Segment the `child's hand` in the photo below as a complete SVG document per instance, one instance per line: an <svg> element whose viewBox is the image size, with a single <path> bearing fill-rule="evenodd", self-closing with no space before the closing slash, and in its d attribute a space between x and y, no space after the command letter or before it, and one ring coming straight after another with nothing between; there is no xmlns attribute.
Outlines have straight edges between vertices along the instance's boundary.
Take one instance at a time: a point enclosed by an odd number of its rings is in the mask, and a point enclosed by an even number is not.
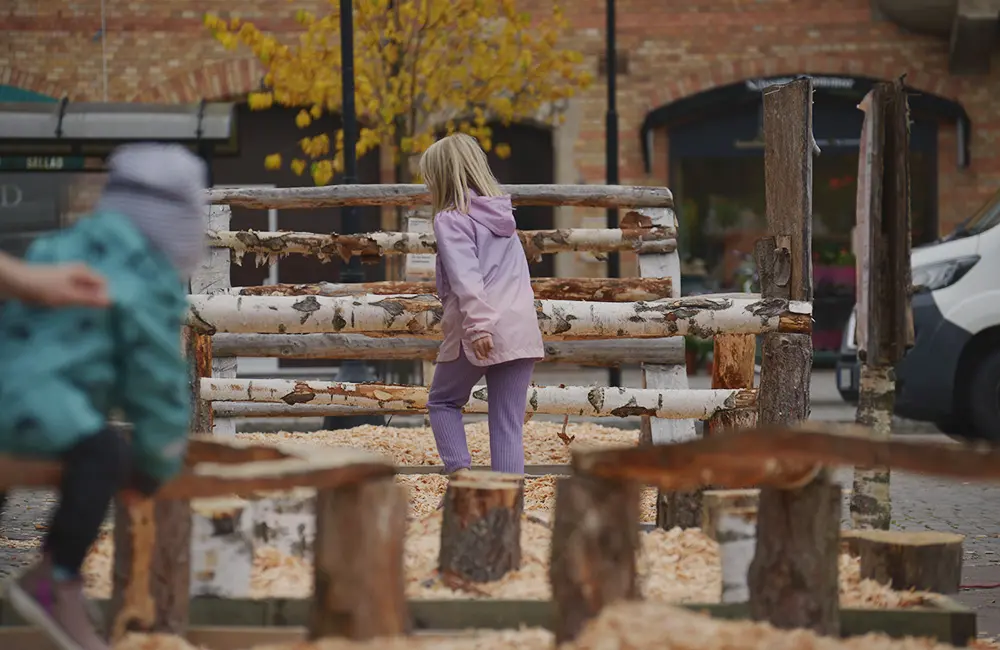
<svg viewBox="0 0 1000 650"><path fill-rule="evenodd" d="M26 302L32 302L51 307L76 306L101 307L109 305L109 298L104 278L82 264L67 264L65 265L41 265L22 268L11 280L13 295Z"/></svg>
<svg viewBox="0 0 1000 650"><path fill-rule="evenodd" d="M488 334L473 341L472 346L477 359L482 360L487 360L493 349L493 341L491 335Z"/></svg>

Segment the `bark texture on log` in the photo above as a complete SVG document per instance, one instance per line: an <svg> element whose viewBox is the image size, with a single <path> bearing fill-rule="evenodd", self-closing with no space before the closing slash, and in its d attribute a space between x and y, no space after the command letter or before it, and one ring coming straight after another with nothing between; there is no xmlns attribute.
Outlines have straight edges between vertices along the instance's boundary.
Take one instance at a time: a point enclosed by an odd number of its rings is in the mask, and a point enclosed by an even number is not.
<svg viewBox="0 0 1000 650"><path fill-rule="evenodd" d="M856 530L843 532L843 540L851 554L860 558L862 579L871 579L899 590L913 589L945 594L958 593L961 581L964 535L940 532L916 532L869 530Z"/></svg>
<svg viewBox="0 0 1000 650"><path fill-rule="evenodd" d="M757 547L749 574L751 616L759 620L764 620L781 629L801 628L832 636L839 635L839 593L837 557L839 553L841 500L840 488L823 477L798 490L761 488L757 519Z"/></svg>
<svg viewBox="0 0 1000 650"><path fill-rule="evenodd" d="M536 314L542 335L550 339L610 338L654 338L692 334L707 337L722 333L758 333L772 331L811 332L811 304L749 297L728 297L696 296L669 301L622 303L605 303L553 300L535 300ZM441 338L442 305L435 296L349 296L345 297L235 296L216 294L191 296L188 325L200 332L215 334L220 332L290 334L323 333L399 335Z"/></svg>
<svg viewBox="0 0 1000 650"><path fill-rule="evenodd" d="M129 631L153 632L183 636L187 632L190 586L191 511L187 501L162 501L144 500L131 507L126 507L120 502L116 504L114 539L115 556L113 583L111 637L116 641Z"/></svg>
<svg viewBox="0 0 1000 650"><path fill-rule="evenodd" d="M523 477L509 477L491 472L465 472L460 478L450 481L445 495L438 566L440 573L447 578L457 578L462 581L480 583L498 580L511 571L518 569L521 563L521 517L523 510Z"/></svg>
<svg viewBox="0 0 1000 650"><path fill-rule="evenodd" d="M200 398L200 383L202 378L210 378L212 374L212 336L197 333L189 328L184 328L184 335L189 375L189 391L191 406L191 413L190 432L195 433L211 433L213 429L213 411L211 403L205 401Z"/></svg>
<svg viewBox="0 0 1000 650"><path fill-rule="evenodd" d="M870 529L889 530L891 520L890 471L888 467L856 467L854 472L853 487L850 503L852 524L855 529ZM890 438L895 396L895 380L893 368L863 364L860 370L859 399L857 410L857 423L871 428L871 437L876 440L886 440Z"/></svg>
<svg viewBox="0 0 1000 650"><path fill-rule="evenodd" d="M748 407L755 404L756 394L754 390L666 390L601 387L545 387L529 386L526 412L600 417L609 416L623 417L646 415L657 417L706 419L719 409ZM343 382L301 381L278 379L225 380L203 379L201 398L210 401L243 402L268 402L289 405L318 405L346 406L396 412L423 412L426 408L429 391L427 387L378 384L355 384ZM488 412L488 391L486 386L475 386L464 412L479 413Z"/></svg>
<svg viewBox="0 0 1000 650"><path fill-rule="evenodd" d="M635 483L607 481L585 476L573 476L557 480L551 552L550 575L555 611L554 629L557 645L575 639L588 621L598 615L603 608L618 601L641 598L636 566L639 543L639 488Z"/></svg>
<svg viewBox="0 0 1000 650"><path fill-rule="evenodd" d="M436 241L434 233L396 232L375 232L353 235L282 231L219 231L209 230L207 234L209 246L229 249L234 262L241 265L244 255L254 254L256 266L275 263L288 254L300 254L315 257L324 263L338 258L345 262L354 256L362 257L362 262L372 263L380 257L395 254L436 254ZM664 228L637 228L633 229L577 229L517 231L528 261L538 261L543 254L586 251L593 252L631 251L638 252L668 252L676 249L676 230Z"/></svg>
<svg viewBox="0 0 1000 650"><path fill-rule="evenodd" d="M531 283L536 299L552 299L600 302L630 302L666 299L672 296L670 278L532 278ZM435 281L384 281L348 284L340 284L323 282L316 284L282 284L232 288L224 293L231 295L254 296L295 296L318 295L329 297L376 295L436 295Z"/></svg>
<svg viewBox="0 0 1000 650"><path fill-rule="evenodd" d="M335 359L364 358L370 360L420 359L435 360L441 342L419 338L371 337L359 334L216 334L213 338L214 351L218 355L312 359ZM561 341L549 341L545 343L545 362L560 363L571 363L588 366L617 366L643 363L660 364L680 364L684 362L683 341L678 349L675 338L662 339Z"/></svg>
<svg viewBox="0 0 1000 650"><path fill-rule="evenodd" d="M208 190L208 203L262 209L274 208L278 209L355 206L413 206L430 204L430 194L424 184L382 184L374 185L352 184L316 187L276 188L215 188ZM501 186L503 191L510 195L514 205L597 207L609 208L673 208L673 196L668 188L610 185L575 185L521 184Z"/></svg>
<svg viewBox="0 0 1000 650"><path fill-rule="evenodd" d="M410 629L409 613L405 597L404 552L407 506L407 493L391 476L335 489L317 491L316 503L317 518L314 551L315 588L309 627L309 638L336 636L359 640L407 634Z"/></svg>

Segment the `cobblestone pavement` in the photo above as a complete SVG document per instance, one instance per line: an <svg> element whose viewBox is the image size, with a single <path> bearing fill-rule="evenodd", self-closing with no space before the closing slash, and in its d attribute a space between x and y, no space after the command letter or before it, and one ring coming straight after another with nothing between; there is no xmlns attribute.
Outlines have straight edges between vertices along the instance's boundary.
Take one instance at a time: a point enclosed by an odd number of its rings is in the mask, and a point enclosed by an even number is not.
<svg viewBox="0 0 1000 650"><path fill-rule="evenodd" d="M892 477L893 527L902 530L925 530L952 531L966 535L963 584L989 586L1000 582L1000 485L966 483L895 472ZM30 561L54 502L53 493L36 491L11 492L0 530L0 579ZM1000 637L1000 608L995 601L1000 592L999 587L963 590L956 598L978 611L981 636ZM829 389L818 391L814 381L814 418L826 420L852 420L854 408L830 398ZM945 436L925 434L926 428L900 421L894 431L910 439L946 441ZM851 469L837 472L837 481L846 486L851 484ZM6 535L10 542L3 543L2 535Z"/></svg>

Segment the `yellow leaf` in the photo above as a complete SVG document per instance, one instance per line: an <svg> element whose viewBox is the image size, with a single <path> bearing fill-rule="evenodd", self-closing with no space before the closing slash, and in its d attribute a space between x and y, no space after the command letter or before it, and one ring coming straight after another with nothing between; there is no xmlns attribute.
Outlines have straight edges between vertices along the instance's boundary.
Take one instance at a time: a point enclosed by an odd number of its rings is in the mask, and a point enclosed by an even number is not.
<svg viewBox="0 0 1000 650"><path fill-rule="evenodd" d="M500 159L505 159L510 157L511 153L511 148L509 144L505 143L501 143L496 145L494 151Z"/></svg>
<svg viewBox="0 0 1000 650"><path fill-rule="evenodd" d="M265 168L271 170L277 170L281 168L282 160L280 154L270 154L265 159Z"/></svg>
<svg viewBox="0 0 1000 650"><path fill-rule="evenodd" d="M290 165L291 170L297 175L300 176L302 175L304 171L306 166L306 161L299 159L293 159Z"/></svg>
<svg viewBox="0 0 1000 650"><path fill-rule="evenodd" d="M309 113L305 110L301 110L296 116L295 120L296 124L299 128L305 128L311 124L312 120Z"/></svg>

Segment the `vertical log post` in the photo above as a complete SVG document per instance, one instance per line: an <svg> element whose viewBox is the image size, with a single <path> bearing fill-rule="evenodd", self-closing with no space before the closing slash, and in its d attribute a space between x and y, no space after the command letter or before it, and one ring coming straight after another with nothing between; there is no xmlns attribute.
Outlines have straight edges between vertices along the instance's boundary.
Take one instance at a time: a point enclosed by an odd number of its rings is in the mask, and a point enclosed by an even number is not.
<svg viewBox="0 0 1000 650"><path fill-rule="evenodd" d="M909 291L911 286L910 246L909 113L906 95L901 81L876 85L861 104L865 114L858 187L856 239L858 300L858 356L861 361L857 423L870 427L874 438L884 440L890 437L895 394L894 366L913 342L913 330ZM853 528L888 530L891 521L890 472L888 467L864 468L855 468L850 508Z"/></svg>
<svg viewBox="0 0 1000 650"><path fill-rule="evenodd" d="M712 389L732 389L753 388L755 375L756 336L751 334L720 334L714 338ZM757 411L754 407L721 411L712 416L707 423L707 434L715 435L728 431L736 431L756 427Z"/></svg>
<svg viewBox="0 0 1000 650"><path fill-rule="evenodd" d="M390 477L338 488L318 491L316 499L316 537L314 545L315 588L309 627L310 639L334 636L363 640L384 636L396 636L408 633L410 626L408 607L405 599L404 542L408 504L406 490Z"/></svg>
<svg viewBox="0 0 1000 650"><path fill-rule="evenodd" d="M195 294L209 294L230 288L231 284L230 269L231 252L226 248L212 248L197 271L193 275L190 281L190 293ZM224 231L230 229L231 211L230 206L208 205L208 229L215 231ZM211 359L213 377L220 378L236 378L236 357L215 357ZM212 417L212 428L207 431L218 435L235 435L236 430L235 419Z"/></svg>
<svg viewBox="0 0 1000 650"><path fill-rule="evenodd" d="M657 492L657 526L668 530L674 527L690 528L699 526L700 500L697 493ZM640 444L669 444L687 441L697 436L694 420L668 420L642 416L641 421ZM675 251L667 254L643 254L638 257L639 273L642 278L671 278L671 298L680 298L681 279L679 254ZM688 379L685 364L668 365L642 363L643 388L688 389ZM629 224L678 227L676 215L673 211L665 209L644 209L629 212L622 220L622 226ZM678 358L683 359L684 337L672 337L662 343L676 350Z"/></svg>
<svg viewBox="0 0 1000 650"><path fill-rule="evenodd" d="M734 508L718 510L715 526L716 538L719 545L722 579L721 603L744 603L749 599L748 578L748 571L754 555L756 539L756 526L757 508Z"/></svg>
<svg viewBox="0 0 1000 650"><path fill-rule="evenodd" d="M762 487L759 498L756 552L748 574L750 614L757 620L764 620L780 628L804 628L835 637L839 634L838 556L841 501L839 487L832 483L828 472L822 472L811 483L796 491ZM763 297L811 301L812 181L812 161L815 144L812 128L812 84L810 79L802 79L764 91L764 111L766 210L770 237L761 240L755 250ZM762 369L758 400L758 420L761 425L798 422L808 418L812 354L811 335L771 333L763 337Z"/></svg>
<svg viewBox="0 0 1000 650"><path fill-rule="evenodd" d="M200 395L202 378L210 378L212 374L212 341L211 336L197 333L185 326L184 333L185 351L189 366L189 390L191 406L191 413L190 432L194 434L211 434L213 430L213 422L212 403L201 399Z"/></svg>
<svg viewBox="0 0 1000 650"><path fill-rule="evenodd" d="M185 501L163 501L145 500L131 507L116 501L114 539L115 556L112 603L112 637L116 640L129 630L152 632L183 636L187 632L190 594L190 564L191 520L189 503Z"/></svg>
<svg viewBox="0 0 1000 650"><path fill-rule="evenodd" d="M632 483L609 481L578 475L560 479L556 486L556 499L551 550L550 575L555 611L554 631L557 645L575 639L589 620L597 616L603 608L621 600L640 598L636 565L639 546L639 486Z"/></svg>

